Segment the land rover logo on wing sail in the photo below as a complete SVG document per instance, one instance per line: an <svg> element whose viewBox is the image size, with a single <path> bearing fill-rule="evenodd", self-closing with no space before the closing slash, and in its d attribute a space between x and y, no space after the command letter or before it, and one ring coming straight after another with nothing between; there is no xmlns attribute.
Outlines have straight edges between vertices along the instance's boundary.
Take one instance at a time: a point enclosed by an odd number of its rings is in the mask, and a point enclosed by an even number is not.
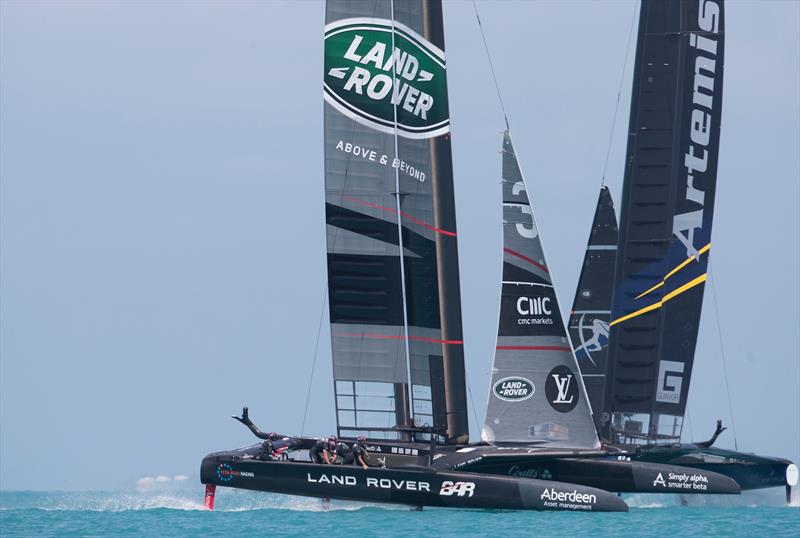
<svg viewBox="0 0 800 538"><path fill-rule="evenodd" d="M383 19L356 18L339 20L325 27L324 95L326 101L344 115L362 124L390 134L395 134L395 118L398 135L417 139L431 138L449 132L449 116L444 52L401 23Z"/></svg>
<svg viewBox="0 0 800 538"><path fill-rule="evenodd" d="M571 411L576 407L579 400L579 381L570 368L564 365L560 365L552 369L547 376L545 384L545 391L546 397L552 408L559 412L564 413Z"/></svg>
<svg viewBox="0 0 800 538"><path fill-rule="evenodd" d="M522 377L506 377L496 382L493 387L493 392L495 396L502 400L512 402L525 400L529 398L534 394L535 387L532 381Z"/></svg>

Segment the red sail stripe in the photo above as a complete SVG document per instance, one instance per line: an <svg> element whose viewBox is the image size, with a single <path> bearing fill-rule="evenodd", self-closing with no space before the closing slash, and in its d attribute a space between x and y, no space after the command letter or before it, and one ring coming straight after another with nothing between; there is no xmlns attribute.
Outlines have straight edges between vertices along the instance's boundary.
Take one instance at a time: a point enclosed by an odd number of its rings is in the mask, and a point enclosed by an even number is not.
<svg viewBox="0 0 800 538"><path fill-rule="evenodd" d="M419 225L438 233L449 236L454 237L458 234L454 232L440 229L417 219L405 212L401 211L400 214L404 217ZM392 213L397 214L397 210L352 197L346 196L342 198L378 209L391 212Z"/></svg>
<svg viewBox="0 0 800 538"><path fill-rule="evenodd" d="M539 263L511 249L504 247L503 250L507 253L524 260L532 264L549 274L549 272L547 268Z"/></svg>
<svg viewBox="0 0 800 538"><path fill-rule="evenodd" d="M555 351L559 351L568 352L572 349L568 347L558 346L503 346L499 345L495 347L498 350L532 350Z"/></svg>
<svg viewBox="0 0 800 538"><path fill-rule="evenodd" d="M342 334L336 334L337 337L356 337L372 339L387 339L402 340L406 338L404 336L396 335L363 334L356 333L346 333ZM463 345L463 340L444 340L424 337L416 336L407 336L410 340L444 344Z"/></svg>

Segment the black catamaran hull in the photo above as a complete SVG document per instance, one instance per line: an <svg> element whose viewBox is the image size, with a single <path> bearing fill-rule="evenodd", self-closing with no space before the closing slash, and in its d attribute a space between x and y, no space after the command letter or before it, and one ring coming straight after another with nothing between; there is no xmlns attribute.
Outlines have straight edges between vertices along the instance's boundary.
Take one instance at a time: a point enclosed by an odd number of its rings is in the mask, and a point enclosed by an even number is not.
<svg viewBox="0 0 800 538"><path fill-rule="evenodd" d="M467 473L482 473L524 478L574 483L619 493L656 493L737 494L742 491L735 479L709 469L693 468L686 466L640 461L633 461L626 456L610 456L604 452L571 455L557 452L548 453L525 448L499 449L492 447L470 455L463 459L450 465L452 469ZM437 466L449 464L446 458L435 462Z"/></svg>
<svg viewBox="0 0 800 538"><path fill-rule="evenodd" d="M797 485L797 466L787 459L761 456L754 454L709 447L703 447L693 444L682 444L669 446L643 446L634 451L632 447L619 447L631 449L631 461L646 462L660 464L673 464L692 469L714 472L731 478L737 482L743 490L748 490Z"/></svg>
<svg viewBox="0 0 800 538"><path fill-rule="evenodd" d="M207 485L221 486L311 497L449 508L553 510L607 512L612 511L627 511L628 507L618 496L600 489L558 482L495 476L484 476L460 472L438 471L428 467L384 468L363 469L355 466L335 466L309 463L247 460L238 459L233 453L219 453L206 456L201 465L201 482Z"/></svg>

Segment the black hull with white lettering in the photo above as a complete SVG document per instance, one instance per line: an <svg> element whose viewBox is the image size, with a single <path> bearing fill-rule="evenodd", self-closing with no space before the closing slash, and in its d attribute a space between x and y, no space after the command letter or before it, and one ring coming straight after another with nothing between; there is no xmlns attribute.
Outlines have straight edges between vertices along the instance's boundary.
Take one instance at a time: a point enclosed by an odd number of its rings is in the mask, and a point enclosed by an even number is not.
<svg viewBox="0 0 800 538"><path fill-rule="evenodd" d="M742 488L733 478L707 469L655 462L634 461L629 454L613 455L603 451L558 451L524 447L476 447L451 453L435 462L434 466L438 468L445 467L466 473L494 474L514 477L565 482L621 493L739 494Z"/></svg>
<svg viewBox="0 0 800 538"><path fill-rule="evenodd" d="M682 444L678 445L664 446L622 447L630 450L632 454L631 459L639 462L664 463L675 463L681 466L695 470L710 471L727 476L735 480L743 490L762 489L776 487L795 487L798 482L798 467L789 460L693 444Z"/></svg>
<svg viewBox="0 0 800 538"><path fill-rule="evenodd" d="M623 512L629 510L624 501L615 494L595 488L561 482L436 470L430 467L414 466L395 468L362 468L355 466L328 465L287 461L261 461L254 459L243 459L238 451L210 454L201 463L201 480L213 494L213 486L220 486L311 497L384 503L404 504L419 507L434 507L480 509L547 510L605 512Z"/></svg>

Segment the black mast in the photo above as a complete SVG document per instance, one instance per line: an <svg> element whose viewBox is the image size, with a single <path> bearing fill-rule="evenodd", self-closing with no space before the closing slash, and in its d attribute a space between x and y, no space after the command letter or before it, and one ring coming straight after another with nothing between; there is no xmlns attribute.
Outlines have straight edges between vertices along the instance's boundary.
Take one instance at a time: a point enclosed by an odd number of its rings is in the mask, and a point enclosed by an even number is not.
<svg viewBox="0 0 800 538"><path fill-rule="evenodd" d="M466 443L469 439L467 406L460 293L460 278L456 237L437 233L436 240L436 263L439 280L439 299L442 340L452 342L462 342L462 344L443 344L443 376L447 433L446 437L447 443ZM446 134L429 140L431 159L433 199L433 209L435 225L438 229L456 230L456 220L451 143L450 135ZM426 39L443 50L445 50L442 5L441 0L423 0L424 30Z"/></svg>

